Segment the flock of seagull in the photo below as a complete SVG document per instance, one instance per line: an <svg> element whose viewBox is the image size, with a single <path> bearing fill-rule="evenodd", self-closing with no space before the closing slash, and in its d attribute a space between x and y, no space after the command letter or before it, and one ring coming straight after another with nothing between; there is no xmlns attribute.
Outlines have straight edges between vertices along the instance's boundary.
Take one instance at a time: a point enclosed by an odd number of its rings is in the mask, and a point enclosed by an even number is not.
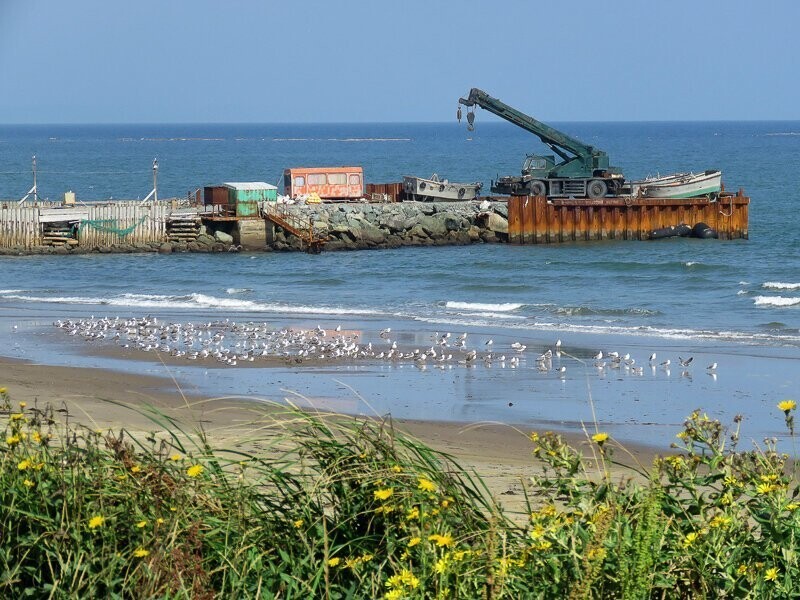
<svg viewBox="0 0 800 600"><path fill-rule="evenodd" d="M238 323L228 319L196 323L167 322L149 316L133 318L107 317L56 321L54 325L68 334L90 342L112 341L125 349L158 353L188 360L213 360L228 366L278 359L297 364L305 361L338 362L357 360L374 360L395 364L410 363L424 370L430 365L440 368L451 368L456 365L518 368L531 358L527 345L516 341L510 344L507 353L495 352L493 339L487 339L476 347L469 345L468 334L434 333L427 348L401 348L393 337L391 328L381 329L375 342L361 343L359 332L342 331L341 326L327 330L320 326L310 329L275 328L267 323ZM562 356L566 356L585 366L592 366L601 374L615 370L641 377L646 369L627 353L601 351L585 360L564 352L560 338L553 346L532 357L534 366L540 373L554 373L561 378L566 378L567 367L561 363ZM669 377L672 363L669 359L657 363L656 353L651 353L647 363L654 375L658 367ZM683 376L689 377L694 357L677 358ZM708 366L706 371L716 377L717 362Z"/></svg>

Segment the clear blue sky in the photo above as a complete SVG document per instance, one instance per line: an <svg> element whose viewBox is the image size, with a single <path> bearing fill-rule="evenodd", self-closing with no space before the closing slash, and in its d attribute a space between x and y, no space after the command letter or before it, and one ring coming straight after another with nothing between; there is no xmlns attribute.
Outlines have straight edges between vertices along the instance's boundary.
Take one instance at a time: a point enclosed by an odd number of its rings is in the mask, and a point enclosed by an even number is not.
<svg viewBox="0 0 800 600"><path fill-rule="evenodd" d="M800 3L796 0L641 0L499 1L375 0L0 0L0 123L253 122L449 121L454 118L457 98L476 86L545 121L800 119Z"/></svg>

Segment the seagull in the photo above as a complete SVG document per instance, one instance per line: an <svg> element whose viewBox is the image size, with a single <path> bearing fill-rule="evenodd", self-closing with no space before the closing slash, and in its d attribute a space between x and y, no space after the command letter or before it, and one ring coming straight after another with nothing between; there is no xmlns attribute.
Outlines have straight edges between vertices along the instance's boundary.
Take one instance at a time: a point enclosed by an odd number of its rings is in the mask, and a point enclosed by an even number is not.
<svg viewBox="0 0 800 600"><path fill-rule="evenodd" d="M520 345L514 348L516 352L521 353L525 351L527 347L526 345Z"/></svg>
<svg viewBox="0 0 800 600"><path fill-rule="evenodd" d="M388 328L382 329L379 334L380 338L386 339L389 335L391 333L391 329L390 327Z"/></svg>
<svg viewBox="0 0 800 600"><path fill-rule="evenodd" d="M556 344L555 342L555 346L558 350L561 347L562 343L561 339L557 339Z"/></svg>
<svg viewBox="0 0 800 600"><path fill-rule="evenodd" d="M485 342L485 346L490 347L492 346L494 340L490 339Z"/></svg>
<svg viewBox="0 0 800 600"><path fill-rule="evenodd" d="M706 368L709 371L715 371L717 368L717 364L718 363L714 362Z"/></svg>
<svg viewBox="0 0 800 600"><path fill-rule="evenodd" d="M594 359L597 360L602 360L603 356L603 352L601 351L600 351L595 355Z"/></svg>
<svg viewBox="0 0 800 600"><path fill-rule="evenodd" d="M560 377L564 377L566 372L566 368L565 366L561 366L557 371Z"/></svg>
<svg viewBox="0 0 800 600"><path fill-rule="evenodd" d="M693 357L688 357L690 358L684 359L679 356L679 362L682 367L688 367L692 362L693 361Z"/></svg>
<svg viewBox="0 0 800 600"><path fill-rule="evenodd" d="M666 368L670 367L671 361L668 359L659 364L663 367Z"/></svg>
<svg viewBox="0 0 800 600"><path fill-rule="evenodd" d="M522 344L519 342L514 341L510 346L511 348L516 349L522 347Z"/></svg>
<svg viewBox="0 0 800 600"><path fill-rule="evenodd" d="M655 362L657 356L655 352L653 352L650 356L648 361L652 363Z"/></svg>

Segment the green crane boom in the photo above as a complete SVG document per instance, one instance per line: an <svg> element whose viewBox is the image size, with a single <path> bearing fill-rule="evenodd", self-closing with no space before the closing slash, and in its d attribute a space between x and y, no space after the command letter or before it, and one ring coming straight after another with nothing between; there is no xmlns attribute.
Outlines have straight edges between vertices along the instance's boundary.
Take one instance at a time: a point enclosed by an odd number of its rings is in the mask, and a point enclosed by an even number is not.
<svg viewBox="0 0 800 600"><path fill-rule="evenodd" d="M603 151L586 144L517 110L477 88L472 88L467 98L460 98L458 103L469 108L479 106L535 135L561 159L557 164L554 156L528 155L524 163L521 177L502 177L492 184L492 193L519 195L584 196L595 198L618 194L624 183L624 177L618 168L610 166L608 155Z"/></svg>

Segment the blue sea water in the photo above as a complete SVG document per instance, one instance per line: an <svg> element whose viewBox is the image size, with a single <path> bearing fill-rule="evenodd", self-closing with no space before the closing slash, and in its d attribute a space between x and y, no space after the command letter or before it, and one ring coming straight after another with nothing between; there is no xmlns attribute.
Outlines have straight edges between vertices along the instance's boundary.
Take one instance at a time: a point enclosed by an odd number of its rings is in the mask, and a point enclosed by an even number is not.
<svg viewBox="0 0 800 600"><path fill-rule="evenodd" d="M424 345L434 332L468 330L477 338L496 337L496 348L520 339L540 351L560 337L573 355L586 360L598 349L629 349L643 365L652 349L676 362L678 355L697 355L693 372L648 370L642 382L606 375L592 387L602 421L613 431L639 441L653 441L644 421L673 426L698 405L722 415L753 414L757 435L780 434L781 419L755 416L770 412L778 400L797 395L800 378L800 250L797 209L800 192L800 122L717 122L709 123L568 123L555 126L604 150L629 179L687 170L721 169L726 190L744 189L751 198L749 240L719 241L676 239L653 242L614 241L544 246L477 245L468 247L399 249L350 253L156 256L138 255L0 258L0 315L25 327L4 326L5 354L54 361L37 332L48 329L51 320L76 316L158 314L170 319L225 318L300 325L339 324L364 331L364 340L386 325L408 333L407 343ZM392 182L410 174L489 183L495 176L517 173L526 153L547 150L532 136L505 123L489 122L479 113L474 133L456 124L0 126L0 198L19 198L30 188L30 156L37 155L40 195L55 198L70 188L84 201L144 197L152 186L151 160L159 158L159 196L179 196L204 185L226 181L277 181L286 166L363 164L367 181ZM589 417L586 398L591 365L568 361L569 380L536 373L529 358L526 375L449 374L435 385L411 368L393 378L404 383L391 392L385 388L383 367L357 374L380 412L441 419L570 422ZM212 378L200 387L210 393L279 394L277 386L239 374ZM324 396L331 377L311 385L307 378L292 380L307 393ZM422 395L426 407L404 401L404 389ZM721 364L714 378L704 369L713 360Z"/></svg>

